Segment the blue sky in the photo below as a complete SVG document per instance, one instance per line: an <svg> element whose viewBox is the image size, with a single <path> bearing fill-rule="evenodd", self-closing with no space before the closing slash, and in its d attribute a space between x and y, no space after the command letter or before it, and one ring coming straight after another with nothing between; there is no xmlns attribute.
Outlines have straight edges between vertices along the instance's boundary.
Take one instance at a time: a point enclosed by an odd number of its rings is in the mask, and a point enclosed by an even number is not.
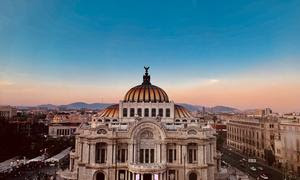
<svg viewBox="0 0 300 180"><path fill-rule="evenodd" d="M300 39L300 0L281 0L255 1L251 0L211 1L192 0L188 1L118 1L114 0L106 1L84 1L68 0L46 1L18 1L2 0L0 4L0 79L7 84L20 84L24 83L64 85L77 85L89 87L95 85L119 88L121 93L136 83L140 83L144 65L149 65L153 80L158 84L170 88L174 86L180 88L186 84L190 85L190 79L202 79L196 84L207 80L218 79L227 79L232 81L238 77L250 77L253 71L253 79L269 81L267 76L271 77L284 75L283 82L289 81L291 77L298 76ZM6 98L4 103L23 104L28 101L10 101ZM263 71L267 69L266 76L255 76L257 71ZM203 104L200 99L195 103ZM101 92L101 87L99 94L105 94L105 91ZM33 104L41 101L32 101Z"/></svg>

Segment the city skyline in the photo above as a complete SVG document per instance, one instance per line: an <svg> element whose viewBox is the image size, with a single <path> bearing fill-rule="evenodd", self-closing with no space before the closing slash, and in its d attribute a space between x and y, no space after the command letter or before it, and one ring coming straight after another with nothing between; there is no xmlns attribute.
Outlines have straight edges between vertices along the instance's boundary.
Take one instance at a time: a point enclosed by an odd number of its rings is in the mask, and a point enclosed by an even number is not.
<svg viewBox="0 0 300 180"><path fill-rule="evenodd" d="M41 2L37 1L0 1L0 8L0 104L22 105L55 104L65 104L79 101L88 102L117 102L123 98L128 88L142 83L143 66L150 66L151 83L162 87L169 95L172 101L210 106L221 105L230 106L242 109L270 107L278 112L300 111L300 74L299 70L300 26L298 22L300 15L300 2L295 0L287 1L257 2L248 1L227 3L223 2L216 3L193 0L188 2L184 1L167 2L142 2L138 1L86 3L79 1L68 2L64 1Z"/></svg>

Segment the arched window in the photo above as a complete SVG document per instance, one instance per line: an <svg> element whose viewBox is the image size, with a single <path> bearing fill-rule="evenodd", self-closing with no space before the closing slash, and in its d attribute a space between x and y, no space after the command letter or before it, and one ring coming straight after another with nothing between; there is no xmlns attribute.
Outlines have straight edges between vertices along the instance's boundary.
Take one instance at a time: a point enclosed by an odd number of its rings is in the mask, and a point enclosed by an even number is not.
<svg viewBox="0 0 300 180"><path fill-rule="evenodd" d="M185 123L188 121L185 119L183 120L181 121Z"/></svg>
<svg viewBox="0 0 300 180"><path fill-rule="evenodd" d="M134 108L130 108L130 117L134 117L135 109Z"/></svg>
<svg viewBox="0 0 300 180"><path fill-rule="evenodd" d="M105 143L97 143L96 146L96 163L106 163L107 151L107 144Z"/></svg>
<svg viewBox="0 0 300 180"><path fill-rule="evenodd" d="M105 176L102 172L98 172L96 175L96 180L105 180Z"/></svg>
<svg viewBox="0 0 300 180"><path fill-rule="evenodd" d="M139 162L142 163L154 163L155 151L154 152L155 145L153 141L154 135L152 134L154 133L149 130L144 130L140 135L140 144L138 148L139 148Z"/></svg>
<svg viewBox="0 0 300 180"><path fill-rule="evenodd" d="M127 110L128 112L127 108L123 108L123 117L127 117L128 115L128 113Z"/></svg>
<svg viewBox="0 0 300 180"><path fill-rule="evenodd" d="M180 122L180 120L178 119L176 119L175 122Z"/></svg>
<svg viewBox="0 0 300 180"><path fill-rule="evenodd" d="M168 107L166 110L166 117L170 117L170 109Z"/></svg>
<svg viewBox="0 0 300 180"><path fill-rule="evenodd" d="M117 119L113 119L113 122L118 122L118 120Z"/></svg>
<svg viewBox="0 0 300 180"><path fill-rule="evenodd" d="M110 122L110 119L105 119L105 122Z"/></svg>
<svg viewBox="0 0 300 180"><path fill-rule="evenodd" d="M189 174L189 180L197 180L197 174L193 172Z"/></svg>
<svg viewBox="0 0 300 180"><path fill-rule="evenodd" d="M144 110L144 117L149 117L149 110L150 109L146 108Z"/></svg>

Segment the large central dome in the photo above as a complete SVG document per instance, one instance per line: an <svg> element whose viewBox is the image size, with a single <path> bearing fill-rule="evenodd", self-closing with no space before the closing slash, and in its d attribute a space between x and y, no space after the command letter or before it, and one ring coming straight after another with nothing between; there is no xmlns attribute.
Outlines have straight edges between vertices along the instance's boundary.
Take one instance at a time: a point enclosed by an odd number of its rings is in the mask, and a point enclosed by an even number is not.
<svg viewBox="0 0 300 180"><path fill-rule="evenodd" d="M168 96L164 90L159 87L156 86L151 84L150 79L148 72L149 67L145 67L145 71L146 70L144 77L143 75L143 83L130 89L126 94L124 98L124 102L169 102L169 100Z"/></svg>

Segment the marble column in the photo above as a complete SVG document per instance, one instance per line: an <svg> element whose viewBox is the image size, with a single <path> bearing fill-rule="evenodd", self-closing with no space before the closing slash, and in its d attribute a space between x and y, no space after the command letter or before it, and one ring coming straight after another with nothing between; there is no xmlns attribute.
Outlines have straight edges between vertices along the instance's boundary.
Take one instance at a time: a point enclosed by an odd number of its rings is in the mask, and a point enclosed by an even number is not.
<svg viewBox="0 0 300 180"><path fill-rule="evenodd" d="M108 164L113 164L113 155L112 151L113 153L112 148L112 144L108 144L107 146L106 157L106 162L110 163Z"/></svg>
<svg viewBox="0 0 300 180"><path fill-rule="evenodd" d="M203 159L203 146L202 145L198 145L198 165L203 165L204 164Z"/></svg>
<svg viewBox="0 0 300 180"><path fill-rule="evenodd" d="M166 157L167 159L166 150L167 152L166 148L166 144L164 142L162 145L162 163L166 163Z"/></svg>
<svg viewBox="0 0 300 180"><path fill-rule="evenodd" d="M159 162L157 160L157 151L158 147L157 149L157 144L155 144L154 157L154 163L155 163Z"/></svg>
<svg viewBox="0 0 300 180"><path fill-rule="evenodd" d="M187 147L188 146L184 145L182 147L182 161L183 165L185 162L187 165Z"/></svg>
<svg viewBox="0 0 300 180"><path fill-rule="evenodd" d="M161 145L159 144L157 144L156 148L157 146L157 156L156 154L157 158L157 162L160 163L161 163L161 157L160 159L161 153L160 155L161 149L160 150Z"/></svg>
<svg viewBox="0 0 300 180"><path fill-rule="evenodd" d="M90 144L90 164L95 164L95 157L96 151L95 153L96 149L96 144Z"/></svg>
<svg viewBox="0 0 300 180"><path fill-rule="evenodd" d="M128 153L127 151L128 155L128 162L129 164L134 162L131 161L133 161L132 157L132 153L133 147L132 149L132 144L130 144L132 143L128 144Z"/></svg>
<svg viewBox="0 0 300 180"><path fill-rule="evenodd" d="M180 160L181 162L180 157L181 154L180 149L180 145L178 144L176 144L176 163L179 164L180 164Z"/></svg>
<svg viewBox="0 0 300 180"><path fill-rule="evenodd" d="M133 143L132 146L133 160L133 164L137 163L136 162L136 152L137 154L136 148L136 144Z"/></svg>

